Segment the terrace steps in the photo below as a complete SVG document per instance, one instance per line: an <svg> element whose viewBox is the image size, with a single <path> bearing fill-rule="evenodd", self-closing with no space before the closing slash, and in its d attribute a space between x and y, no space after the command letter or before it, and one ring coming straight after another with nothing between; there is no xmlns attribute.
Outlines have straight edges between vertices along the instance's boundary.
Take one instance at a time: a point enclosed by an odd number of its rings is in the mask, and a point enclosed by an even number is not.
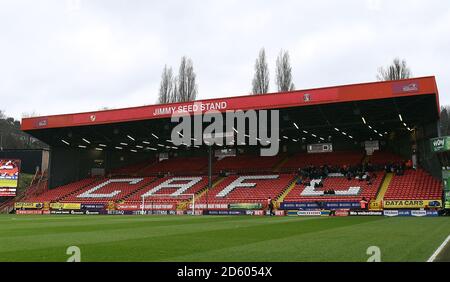
<svg viewBox="0 0 450 282"><path fill-rule="evenodd" d="M296 176L293 180L287 187L285 191L280 195L276 201L278 207L284 199L289 193L290 193L292 189L294 189L297 182L298 177Z"/></svg>
<svg viewBox="0 0 450 282"><path fill-rule="evenodd" d="M376 200L377 202L381 202L383 199L386 192L393 177L393 173L387 173L385 176L385 177L378 192Z"/></svg>
<svg viewBox="0 0 450 282"><path fill-rule="evenodd" d="M369 206L370 210L382 210L383 203L383 199L386 192L393 177L393 173L387 173L384 177L383 181L382 182L378 191L377 196L375 200L371 200Z"/></svg>

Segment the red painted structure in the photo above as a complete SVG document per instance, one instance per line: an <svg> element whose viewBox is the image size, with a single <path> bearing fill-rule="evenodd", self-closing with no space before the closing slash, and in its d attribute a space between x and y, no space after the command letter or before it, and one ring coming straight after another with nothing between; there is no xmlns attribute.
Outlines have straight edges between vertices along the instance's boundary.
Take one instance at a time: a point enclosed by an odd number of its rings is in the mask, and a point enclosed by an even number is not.
<svg viewBox="0 0 450 282"><path fill-rule="evenodd" d="M435 95L439 114L439 96L435 76L393 81L365 83L294 91L290 92L240 96L236 97L201 100L191 102L144 106L91 112L24 118L22 122L22 131L31 130L105 124L154 119L171 117L172 113L181 114L192 114L201 113L211 108L223 112L230 110L239 110L280 109L284 108L356 101L423 95Z"/></svg>

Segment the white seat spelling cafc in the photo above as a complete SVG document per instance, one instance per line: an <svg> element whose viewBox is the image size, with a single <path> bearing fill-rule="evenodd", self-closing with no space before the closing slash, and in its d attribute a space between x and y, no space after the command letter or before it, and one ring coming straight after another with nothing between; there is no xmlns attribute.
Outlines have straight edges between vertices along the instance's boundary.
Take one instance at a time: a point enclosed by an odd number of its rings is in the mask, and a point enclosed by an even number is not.
<svg viewBox="0 0 450 282"><path fill-rule="evenodd" d="M301 192L300 196L320 196L324 195L324 191L321 191L315 190L315 185L316 183L320 183L322 181L319 179L314 179L310 181L310 185L305 187L305 189ZM348 190L335 190L335 194L341 196L355 196L359 195L359 194L361 187L349 187Z"/></svg>
<svg viewBox="0 0 450 282"><path fill-rule="evenodd" d="M94 192L112 183L124 182L128 182L128 184L133 185L134 185L142 181L145 178L126 178L122 179L110 179L98 185L97 185L81 194L76 197L79 198L112 198L122 192L121 190L117 190L110 192L112 193L104 194L95 194Z"/></svg>
<svg viewBox="0 0 450 282"><path fill-rule="evenodd" d="M278 179L280 175L250 175L248 176L241 176L236 179L215 196L220 198L225 197L232 191L237 188L252 188L256 186L256 183L243 183L243 181L248 180L259 180Z"/></svg>

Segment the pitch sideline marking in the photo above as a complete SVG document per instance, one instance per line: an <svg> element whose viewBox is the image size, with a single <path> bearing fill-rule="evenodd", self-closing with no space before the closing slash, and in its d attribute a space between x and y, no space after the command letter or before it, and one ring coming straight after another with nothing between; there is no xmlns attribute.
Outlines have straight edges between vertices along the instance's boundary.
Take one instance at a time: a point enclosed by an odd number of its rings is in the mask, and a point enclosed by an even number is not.
<svg viewBox="0 0 450 282"><path fill-rule="evenodd" d="M440 253L442 250L450 240L450 234L444 241L436 250L433 254L427 261L428 262L433 262Z"/></svg>

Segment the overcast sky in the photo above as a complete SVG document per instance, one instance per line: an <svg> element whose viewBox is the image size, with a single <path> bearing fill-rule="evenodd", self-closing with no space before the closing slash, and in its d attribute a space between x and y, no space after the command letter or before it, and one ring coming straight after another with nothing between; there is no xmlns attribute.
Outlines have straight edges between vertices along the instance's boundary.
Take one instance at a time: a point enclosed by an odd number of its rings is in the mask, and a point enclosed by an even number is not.
<svg viewBox="0 0 450 282"><path fill-rule="evenodd" d="M414 76L436 75L442 104L450 104L450 2L446 0L415 1L373 0L287 1L273 0L171 1L53 0L0 0L0 108L9 116L21 118L22 114L33 112L44 115L98 110L102 107L116 108L156 103L162 69L166 63L177 72L180 59L184 54L193 59L199 90L198 99L243 95L250 92L255 60L260 48L265 47L268 58L271 77L270 91L275 92L274 70L276 57L281 48L290 52L295 88L302 89L374 81L378 67L388 64L396 56L406 59Z"/></svg>

